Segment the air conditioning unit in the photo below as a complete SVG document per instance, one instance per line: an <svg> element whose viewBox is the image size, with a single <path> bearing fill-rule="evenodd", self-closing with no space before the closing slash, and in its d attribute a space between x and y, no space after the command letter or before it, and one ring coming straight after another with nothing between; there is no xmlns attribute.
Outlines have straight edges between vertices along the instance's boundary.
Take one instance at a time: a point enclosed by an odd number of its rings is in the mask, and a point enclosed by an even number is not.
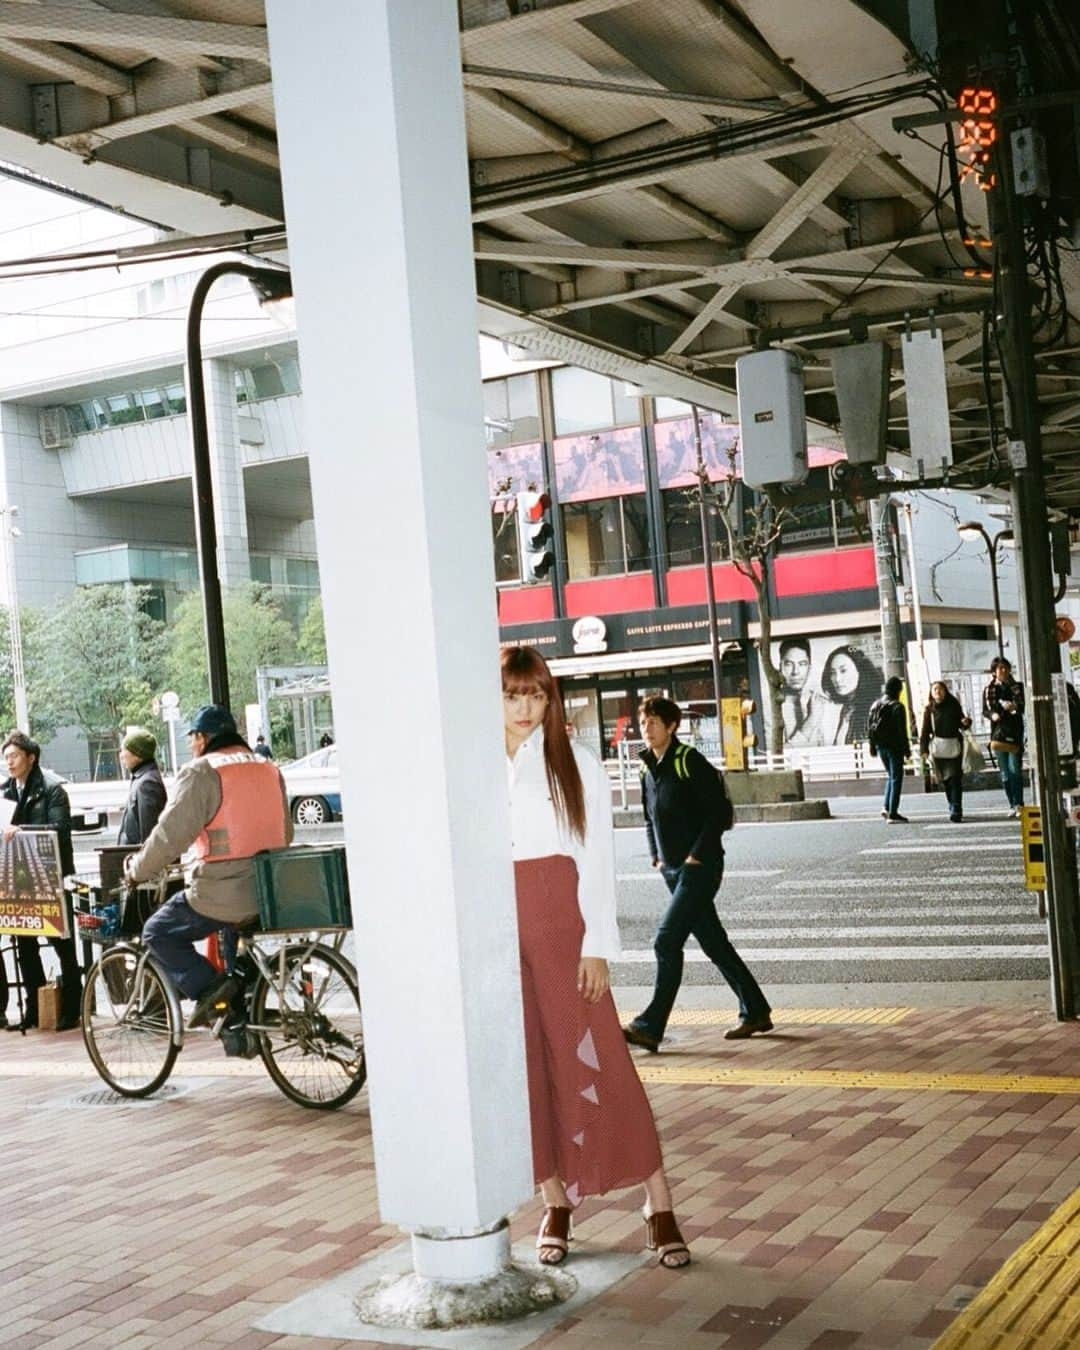
<svg viewBox="0 0 1080 1350"><path fill-rule="evenodd" d="M39 408L38 418L39 436L44 449L56 449L72 446L73 436L67 411L63 406Z"/></svg>

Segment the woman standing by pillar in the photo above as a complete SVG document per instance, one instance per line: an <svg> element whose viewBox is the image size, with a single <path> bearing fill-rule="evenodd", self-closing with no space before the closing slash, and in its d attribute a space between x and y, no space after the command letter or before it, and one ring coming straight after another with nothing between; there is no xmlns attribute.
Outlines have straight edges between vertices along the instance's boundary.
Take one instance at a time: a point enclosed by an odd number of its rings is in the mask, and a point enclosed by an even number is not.
<svg viewBox="0 0 1080 1350"><path fill-rule="evenodd" d="M641 1183L645 1188L646 1242L665 1268L683 1267L691 1258L676 1223L652 1113L628 1053L610 992L607 961L621 954L615 912L614 853L610 785L602 766L589 752L569 742L558 686L536 649L521 646L501 653L505 740L508 762L534 1171L546 1207L536 1244L541 1263L559 1265L567 1255L572 1211L582 1198Z"/></svg>

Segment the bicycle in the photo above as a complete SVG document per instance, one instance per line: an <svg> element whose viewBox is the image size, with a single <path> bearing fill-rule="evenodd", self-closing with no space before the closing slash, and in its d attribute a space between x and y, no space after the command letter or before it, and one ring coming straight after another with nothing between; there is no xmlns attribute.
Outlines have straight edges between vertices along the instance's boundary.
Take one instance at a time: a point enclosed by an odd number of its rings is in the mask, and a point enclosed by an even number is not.
<svg viewBox="0 0 1080 1350"><path fill-rule="evenodd" d="M349 1103L363 1087L366 1076L360 997L354 968L341 951L346 931L336 924L333 929L278 930L268 933L255 928L238 929L235 972L244 984L238 997L209 1025L209 1035L223 1041L227 1053L261 1058L274 1084L293 1102L312 1109L333 1109ZM87 974L82 1000L82 1035L90 1058L102 1079L118 1094L132 1098L149 1097L167 1081L184 1043L185 1030L179 991L135 932L117 939L99 923L80 922L83 935L106 946ZM75 881L75 895L91 895L94 888ZM90 909L76 915L93 919L103 911ZM137 922L139 930L148 907L144 898Z"/></svg>

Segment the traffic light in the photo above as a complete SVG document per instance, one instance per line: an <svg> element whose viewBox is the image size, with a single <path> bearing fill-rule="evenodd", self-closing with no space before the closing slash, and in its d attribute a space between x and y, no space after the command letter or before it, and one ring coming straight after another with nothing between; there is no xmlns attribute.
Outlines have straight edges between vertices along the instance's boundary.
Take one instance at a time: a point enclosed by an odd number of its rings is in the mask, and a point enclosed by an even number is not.
<svg viewBox="0 0 1080 1350"><path fill-rule="evenodd" d="M544 582L555 561L552 545L553 533L550 515L550 498L546 493L528 491L517 494L517 510L522 566L525 582Z"/></svg>

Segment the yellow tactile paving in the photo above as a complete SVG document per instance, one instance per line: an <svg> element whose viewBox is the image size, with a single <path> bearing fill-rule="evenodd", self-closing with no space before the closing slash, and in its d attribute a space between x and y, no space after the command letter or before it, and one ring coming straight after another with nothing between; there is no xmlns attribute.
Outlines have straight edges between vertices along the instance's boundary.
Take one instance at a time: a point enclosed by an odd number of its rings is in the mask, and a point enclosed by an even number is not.
<svg viewBox="0 0 1080 1350"><path fill-rule="evenodd" d="M774 1023L788 1025L820 1025L831 1024L854 1025L894 1025L908 1017L916 1009L903 1007L861 1008L802 1008L774 1010L772 1016ZM733 1011L710 1009L689 1009L674 1011L668 1025L685 1027L698 1026L732 1025L735 1019ZM632 1016L634 1010L622 1009L619 1016Z"/></svg>
<svg viewBox="0 0 1080 1350"><path fill-rule="evenodd" d="M933 1350L1058 1350L1080 1344L1080 1192L1075 1192L1001 1268L990 1282L938 1339Z"/></svg>
<svg viewBox="0 0 1080 1350"><path fill-rule="evenodd" d="M852 1088L891 1091L937 1091L983 1093L1032 1093L1080 1095L1080 1076L1055 1076L937 1073L863 1070L767 1069L641 1062L637 1065L639 1076L646 1082L704 1085L762 1086L806 1088Z"/></svg>

